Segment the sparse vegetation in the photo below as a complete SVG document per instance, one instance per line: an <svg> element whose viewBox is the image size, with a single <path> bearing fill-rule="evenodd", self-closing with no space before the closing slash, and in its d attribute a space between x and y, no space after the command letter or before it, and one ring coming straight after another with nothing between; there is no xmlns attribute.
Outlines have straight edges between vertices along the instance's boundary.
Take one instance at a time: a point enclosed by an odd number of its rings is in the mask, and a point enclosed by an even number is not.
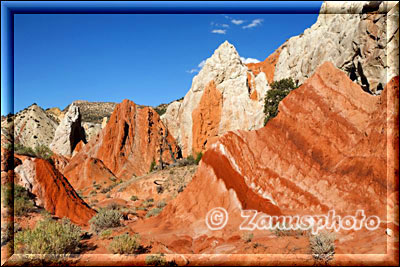
<svg viewBox="0 0 400 267"><path fill-rule="evenodd" d="M124 235L115 236L110 244L109 249L112 253L117 254L132 254L138 251L138 250L140 246L140 236L136 234L133 237L127 234L122 234Z"/></svg>
<svg viewBox="0 0 400 267"><path fill-rule="evenodd" d="M150 167L149 172L153 172L156 165L155 159L153 157L153 161L151 163Z"/></svg>
<svg viewBox="0 0 400 267"><path fill-rule="evenodd" d="M164 187L161 185L159 185L156 187L157 191L158 194L162 194L164 191Z"/></svg>
<svg viewBox="0 0 400 267"><path fill-rule="evenodd" d="M122 219L122 215L119 211L112 209L104 209L104 208L99 210L99 211L89 222L91 226L91 230L95 232L97 234L101 231L107 229L117 227L121 225L120 220Z"/></svg>
<svg viewBox="0 0 400 267"><path fill-rule="evenodd" d="M163 208L153 208L152 210L148 211L145 217L147 218L151 217L156 216L160 213L161 213L162 209Z"/></svg>
<svg viewBox="0 0 400 267"><path fill-rule="evenodd" d="M24 155L32 157L36 157L44 159L50 162L50 163L54 163L53 162L51 158L53 154L53 153L47 146L43 145L39 145L34 149L30 148L18 143L14 143L14 153L22 155Z"/></svg>
<svg viewBox="0 0 400 267"><path fill-rule="evenodd" d="M335 246L334 242L336 238L334 234L334 233L325 232L321 232L316 235L312 235L309 240L310 242L311 251L313 256L316 260L324 261L325 265L328 261L332 260L335 252Z"/></svg>
<svg viewBox="0 0 400 267"><path fill-rule="evenodd" d="M165 200L162 200L158 202L157 201L156 206L158 208L164 208L166 205L167 204Z"/></svg>
<svg viewBox="0 0 400 267"><path fill-rule="evenodd" d="M164 256L165 255L159 254L161 255L152 255L146 256L145 260L145 264L147 265L154 266L165 266L167 262Z"/></svg>
<svg viewBox="0 0 400 267"><path fill-rule="evenodd" d="M35 210L35 207L31 196L27 190L23 187L19 185L15 184L14 185L14 214L17 216L24 216L31 212Z"/></svg>
<svg viewBox="0 0 400 267"><path fill-rule="evenodd" d="M295 84L292 78L288 78L278 81L274 82L270 84L271 88L267 93L264 104L264 112L266 116L265 118L264 125L266 125L269 120L275 117L278 113L278 106L280 102L281 101L293 90L299 87L297 83Z"/></svg>
<svg viewBox="0 0 400 267"><path fill-rule="evenodd" d="M100 239L108 239L111 235L113 231L111 230L113 229L109 229L101 231L99 235L100 237Z"/></svg>
<svg viewBox="0 0 400 267"><path fill-rule="evenodd" d="M246 243L247 243L251 242L254 236L254 234L250 232L245 232L242 236L242 240Z"/></svg>
<svg viewBox="0 0 400 267"><path fill-rule="evenodd" d="M27 254L70 254L79 252L79 245L81 238L81 229L77 226L71 223L68 219L64 218L59 222L53 220L49 218L47 218L37 223L34 229L29 229L20 231L15 234L14 246L16 253Z"/></svg>
<svg viewBox="0 0 400 267"><path fill-rule="evenodd" d="M136 195L132 195L134 196L131 196L130 200L133 201L137 201L139 199Z"/></svg>
<svg viewBox="0 0 400 267"><path fill-rule="evenodd" d="M198 152L196 155L195 164L198 165L201 160L201 159L203 155L203 153L202 152Z"/></svg>
<svg viewBox="0 0 400 267"><path fill-rule="evenodd" d="M188 164L186 165L194 165L195 164L195 160L193 156L194 155L189 155L186 159Z"/></svg>

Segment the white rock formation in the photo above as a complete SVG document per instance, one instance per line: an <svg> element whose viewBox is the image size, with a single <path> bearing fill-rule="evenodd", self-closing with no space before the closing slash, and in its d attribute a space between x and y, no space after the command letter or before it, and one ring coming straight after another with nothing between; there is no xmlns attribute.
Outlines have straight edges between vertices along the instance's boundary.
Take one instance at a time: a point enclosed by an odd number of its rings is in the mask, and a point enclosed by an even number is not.
<svg viewBox="0 0 400 267"><path fill-rule="evenodd" d="M281 52L275 70L274 81L290 77L302 83L313 74L317 67L326 61L330 61L337 67L348 73L350 78L362 86L365 91L375 94L379 94L386 84L394 75L398 75L398 59L396 64L393 54L388 57L394 60L388 60L387 53L397 53L398 58L398 11L386 14L397 3L379 2L323 2L317 22L310 28L305 30L303 34L290 38L284 46ZM364 12L376 12L367 14Z"/></svg>
<svg viewBox="0 0 400 267"><path fill-rule="evenodd" d="M57 125L42 108L35 104L33 104L27 108L17 113L14 118L14 134L15 142L19 143L27 147L35 148L35 147L40 145L44 145L48 146L52 142Z"/></svg>
<svg viewBox="0 0 400 267"><path fill-rule="evenodd" d="M89 142L92 138L97 136L100 132L102 129L102 124L98 124L89 122L83 122L82 125L84 129L85 133L86 141Z"/></svg>
<svg viewBox="0 0 400 267"><path fill-rule="evenodd" d="M86 143L85 135L85 131L81 125L81 115L79 109L79 107L72 103L60 124L56 129L54 139L50 145L50 149L57 154L69 157L71 156L74 149L78 142L82 140Z"/></svg>
<svg viewBox="0 0 400 267"><path fill-rule="evenodd" d="M262 127L264 118L263 109L263 101L265 94L268 89L267 81L264 73L259 74L256 78L249 70L246 65L242 62L238 53L233 45L226 41L217 48L211 57L207 59L205 64L200 72L193 79L192 85L182 102L175 102L168 106L166 113L161 117L171 133L180 145L184 156L188 155L192 153L192 130L193 126L192 113L198 106L204 92L204 88L213 80L217 89L222 95L222 109L218 132L219 135L231 130L242 129L250 130ZM248 85L247 76L248 72L255 81L255 88L250 89ZM250 99L250 95L255 89L257 92L257 100Z"/></svg>

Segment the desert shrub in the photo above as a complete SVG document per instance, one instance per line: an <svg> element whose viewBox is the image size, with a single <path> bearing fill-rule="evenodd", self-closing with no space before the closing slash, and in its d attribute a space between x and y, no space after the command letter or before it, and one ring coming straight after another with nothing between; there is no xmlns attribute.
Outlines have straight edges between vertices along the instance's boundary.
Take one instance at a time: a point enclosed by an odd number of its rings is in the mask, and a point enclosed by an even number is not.
<svg viewBox="0 0 400 267"><path fill-rule="evenodd" d="M164 191L164 187L161 185L159 185L156 187L157 191L158 194L162 194Z"/></svg>
<svg viewBox="0 0 400 267"><path fill-rule="evenodd" d="M153 172L156 165L155 159L153 157L153 161L151 163L150 167L149 172Z"/></svg>
<svg viewBox="0 0 400 267"><path fill-rule="evenodd" d="M133 201L137 201L138 199L138 197L134 195L132 196L131 196L130 200Z"/></svg>
<svg viewBox="0 0 400 267"><path fill-rule="evenodd" d="M187 164L188 165L194 165L195 164L195 160L193 156L194 155L190 155L186 158Z"/></svg>
<svg viewBox="0 0 400 267"><path fill-rule="evenodd" d="M182 185L178 188L177 192L180 193L184 191L182 190L184 190L186 186Z"/></svg>
<svg viewBox="0 0 400 267"><path fill-rule="evenodd" d="M111 198L110 194L108 194L107 193L106 198Z"/></svg>
<svg viewBox="0 0 400 267"><path fill-rule="evenodd" d="M15 250L17 253L28 254L70 254L79 252L79 246L81 238L81 229L77 226L71 223L68 219L64 218L59 222L47 218L37 223L34 229L29 229L17 232L15 235L14 244Z"/></svg>
<svg viewBox="0 0 400 267"><path fill-rule="evenodd" d="M98 213L93 217L91 218L89 222L91 227L91 230L98 234L100 231L111 228L117 227L121 225L120 220L122 218L122 214L119 211L111 209L100 209Z"/></svg>
<svg viewBox="0 0 400 267"><path fill-rule="evenodd" d="M97 191L96 190L92 190L90 193L91 196L93 196L97 195Z"/></svg>
<svg viewBox="0 0 400 267"><path fill-rule="evenodd" d="M165 266L167 262L166 261L165 257L162 255L147 255L145 259L145 263L146 265L155 266Z"/></svg>
<svg viewBox="0 0 400 267"><path fill-rule="evenodd" d="M203 154L204 153L200 152L196 154L195 164L198 165L203 155Z"/></svg>
<svg viewBox="0 0 400 267"><path fill-rule="evenodd" d="M157 216L162 210L162 208L155 208L147 212L146 216L144 217L148 218L153 216Z"/></svg>
<svg viewBox="0 0 400 267"><path fill-rule="evenodd" d="M120 204L116 203L109 203L111 204L107 205L106 209L115 210L120 210L122 206Z"/></svg>
<svg viewBox="0 0 400 267"><path fill-rule="evenodd" d="M279 81L274 82L270 84L271 88L267 93L264 104L264 112L266 116L265 118L264 125L271 119L275 117L278 113L278 106L279 104L290 92L298 87L291 78L287 78Z"/></svg>
<svg viewBox="0 0 400 267"><path fill-rule="evenodd" d="M103 187L99 184L95 184L93 185L96 190L98 190L102 188Z"/></svg>
<svg viewBox="0 0 400 267"><path fill-rule="evenodd" d="M147 207L141 206L140 206L136 209L138 210L147 211Z"/></svg>
<svg viewBox="0 0 400 267"><path fill-rule="evenodd" d="M35 207L32 198L27 190L23 187L19 185L15 184L14 187L14 214L17 216L24 216L31 212L35 210Z"/></svg>
<svg viewBox="0 0 400 267"><path fill-rule="evenodd" d="M115 236L109 246L109 249L112 253L117 254L131 254L136 253L140 246L140 239L139 235L134 235L133 237L127 234L122 234L124 235Z"/></svg>
<svg viewBox="0 0 400 267"><path fill-rule="evenodd" d="M47 146L43 145L39 145L35 147L35 153L37 157L53 162L51 160L53 153Z"/></svg>
<svg viewBox="0 0 400 267"><path fill-rule="evenodd" d="M314 258L314 259L323 261L326 263L334 258L333 257L333 256L335 252L335 246L334 242L336 237L333 233L325 232L321 232L316 235L314 235L310 236L309 240L312 254Z"/></svg>
<svg viewBox="0 0 400 267"><path fill-rule="evenodd" d="M35 151L31 148L30 147L26 147L23 145L19 143L14 143L14 153L18 154L23 155L34 157L36 157Z"/></svg>
<svg viewBox="0 0 400 267"><path fill-rule="evenodd" d="M105 230L101 231L99 235L101 239L106 239L110 237L113 231L110 229Z"/></svg>
<svg viewBox="0 0 400 267"><path fill-rule="evenodd" d="M251 242L254 236L254 234L250 232L247 232L242 235L242 240L247 243Z"/></svg>
<svg viewBox="0 0 400 267"><path fill-rule="evenodd" d="M157 202L156 205L157 208L164 208L166 205L166 201L164 200Z"/></svg>
<svg viewBox="0 0 400 267"><path fill-rule="evenodd" d="M116 182L117 180L117 178L112 176L113 177L108 178L113 182Z"/></svg>

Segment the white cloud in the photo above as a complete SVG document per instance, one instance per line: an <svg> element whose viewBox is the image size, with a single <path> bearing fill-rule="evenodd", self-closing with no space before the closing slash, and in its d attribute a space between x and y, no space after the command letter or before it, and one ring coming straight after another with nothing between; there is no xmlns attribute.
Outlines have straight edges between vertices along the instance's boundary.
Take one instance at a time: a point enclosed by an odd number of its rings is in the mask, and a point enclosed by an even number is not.
<svg viewBox="0 0 400 267"><path fill-rule="evenodd" d="M219 29L215 29L211 31L212 33L221 34L226 34L226 30Z"/></svg>
<svg viewBox="0 0 400 267"><path fill-rule="evenodd" d="M202 60L198 65L198 68L190 69L192 70L187 70L186 72L191 74L196 73L197 73L202 69L206 62L206 60Z"/></svg>
<svg viewBox="0 0 400 267"><path fill-rule="evenodd" d="M244 20L240 20L232 19L231 22L236 25L239 25L244 23L245 21Z"/></svg>
<svg viewBox="0 0 400 267"><path fill-rule="evenodd" d="M243 29L257 27L255 26L261 25L261 24L263 20L264 19L255 19L252 21L253 22L247 25L242 27Z"/></svg>
<svg viewBox="0 0 400 267"><path fill-rule="evenodd" d="M261 62L257 59L253 58L248 58L240 57L242 61L244 64L254 63L258 63Z"/></svg>
<svg viewBox="0 0 400 267"><path fill-rule="evenodd" d="M206 61L207 60L205 60L201 61L198 65L198 66L200 69L205 65Z"/></svg>
<svg viewBox="0 0 400 267"><path fill-rule="evenodd" d="M229 28L229 25L227 24L221 24L220 26L225 28Z"/></svg>
<svg viewBox="0 0 400 267"><path fill-rule="evenodd" d="M185 72L192 74L192 73L196 73L200 71L197 69L190 69L192 70L188 70Z"/></svg>

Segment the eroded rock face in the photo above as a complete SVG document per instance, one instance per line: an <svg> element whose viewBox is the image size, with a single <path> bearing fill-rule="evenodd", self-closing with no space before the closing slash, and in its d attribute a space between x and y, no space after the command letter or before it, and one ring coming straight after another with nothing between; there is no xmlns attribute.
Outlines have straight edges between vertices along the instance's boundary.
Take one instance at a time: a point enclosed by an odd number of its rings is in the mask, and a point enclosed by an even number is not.
<svg viewBox="0 0 400 267"><path fill-rule="evenodd" d="M17 113L14 117L14 136L15 142L19 143L27 147L34 148L41 145L49 146L52 141L57 127L57 123L52 119L49 116L42 108L35 104L34 104L29 107Z"/></svg>
<svg viewBox="0 0 400 267"><path fill-rule="evenodd" d="M283 44L283 45L276 50L276 51L266 58L263 62L255 63L251 63L247 64L247 67L251 70L253 74L257 76L260 72L264 72L267 78L269 84L271 84L274 80L275 67L278 61L280 53L282 49L282 47L286 44Z"/></svg>
<svg viewBox="0 0 400 267"><path fill-rule="evenodd" d="M383 2L375 6L368 2L350 2L346 4L339 2L323 2L317 22L310 28L305 30L303 34L290 38L282 47L275 69L274 81L290 77L302 84L324 61L330 61L338 68L346 72L349 78L363 87L364 91L374 94L379 94L390 78L398 75L398 6L388 14L385 13L394 6L395 2ZM362 12L372 12L367 14Z"/></svg>
<svg viewBox="0 0 400 267"><path fill-rule="evenodd" d="M85 134L85 130L81 125L81 116L80 111L78 106L71 104L68 110L60 124L57 128L55 134L53 141L50 145L50 149L54 152L63 156L70 157L77 144L82 140L86 142Z"/></svg>
<svg viewBox="0 0 400 267"><path fill-rule="evenodd" d="M55 169L50 163L45 160L37 158L21 157L22 163L15 168L15 182L26 188L30 192L36 196L35 200L35 204L43 207L51 213L61 218L64 217L68 217L72 222L83 225L87 225L89 220L96 212L87 205L78 195L64 176Z"/></svg>
<svg viewBox="0 0 400 267"><path fill-rule="evenodd" d="M82 128L83 126L85 132L85 136L88 143L93 137L94 137L98 135L103 127L103 124L99 124L87 122L83 122L82 124Z"/></svg>
<svg viewBox="0 0 400 267"><path fill-rule="evenodd" d="M71 160L64 170L64 174L75 188L80 188L93 181L109 180L110 176L114 176L124 180L130 178L134 175L141 175L147 173L153 160L160 164L160 159L164 162L169 163L173 162L173 158L178 157L178 147L175 140L164 125L155 111L149 107L140 107L128 100L124 100L123 102L117 105L106 126L99 135L84 146ZM102 164L91 164L96 160Z"/></svg>
<svg viewBox="0 0 400 267"><path fill-rule="evenodd" d="M333 208L337 214L345 215L355 214L358 209L363 209L366 214L386 218L387 194L396 195L396 179L387 180L387 163L393 164L394 155L388 157L386 141L388 133L398 136L398 128L394 122L398 116L398 112L390 109L387 113L387 97L398 104L398 77L392 80L380 96L373 96L363 91L361 87L351 81L343 71L339 70L331 63L327 62L318 68L314 75L300 87L292 92L280 103L278 116L268 122L266 126L254 131L240 130L226 133L206 151L195 176L184 192L168 205L155 221L159 230L173 232L179 235L185 234L196 237L206 234L223 237L237 230L240 223L240 210L245 209L254 209L269 214L303 215L308 214L325 214ZM223 230L210 232L204 221L208 211L216 207L224 207L229 213L229 222ZM381 232L377 231L373 234L381 236ZM350 251L343 246L341 251ZM365 236L372 235L367 230ZM393 123L387 125L387 119ZM171 214L179 214L178 218ZM385 237L382 244L386 244Z"/></svg>
<svg viewBox="0 0 400 267"><path fill-rule="evenodd" d="M225 41L206 62L199 74L193 78L192 86L190 90L184 98L182 103L176 102L169 106L162 119L181 146L184 156L195 153L200 148L204 148L204 142L208 141L208 137L222 134L230 130L241 129L257 129L263 125L263 99L268 88L265 74L254 75L241 60L239 55L233 45ZM212 123L213 133L209 135L208 131L203 132L194 122L200 114L208 114L212 115ZM208 89L211 83L219 93L213 90L211 94ZM217 105L218 113L213 115L214 105ZM213 99L206 98L217 96L218 103ZM193 136L193 131L196 131L196 141ZM219 118L214 119L216 114ZM205 121L202 123L206 124L209 122Z"/></svg>

